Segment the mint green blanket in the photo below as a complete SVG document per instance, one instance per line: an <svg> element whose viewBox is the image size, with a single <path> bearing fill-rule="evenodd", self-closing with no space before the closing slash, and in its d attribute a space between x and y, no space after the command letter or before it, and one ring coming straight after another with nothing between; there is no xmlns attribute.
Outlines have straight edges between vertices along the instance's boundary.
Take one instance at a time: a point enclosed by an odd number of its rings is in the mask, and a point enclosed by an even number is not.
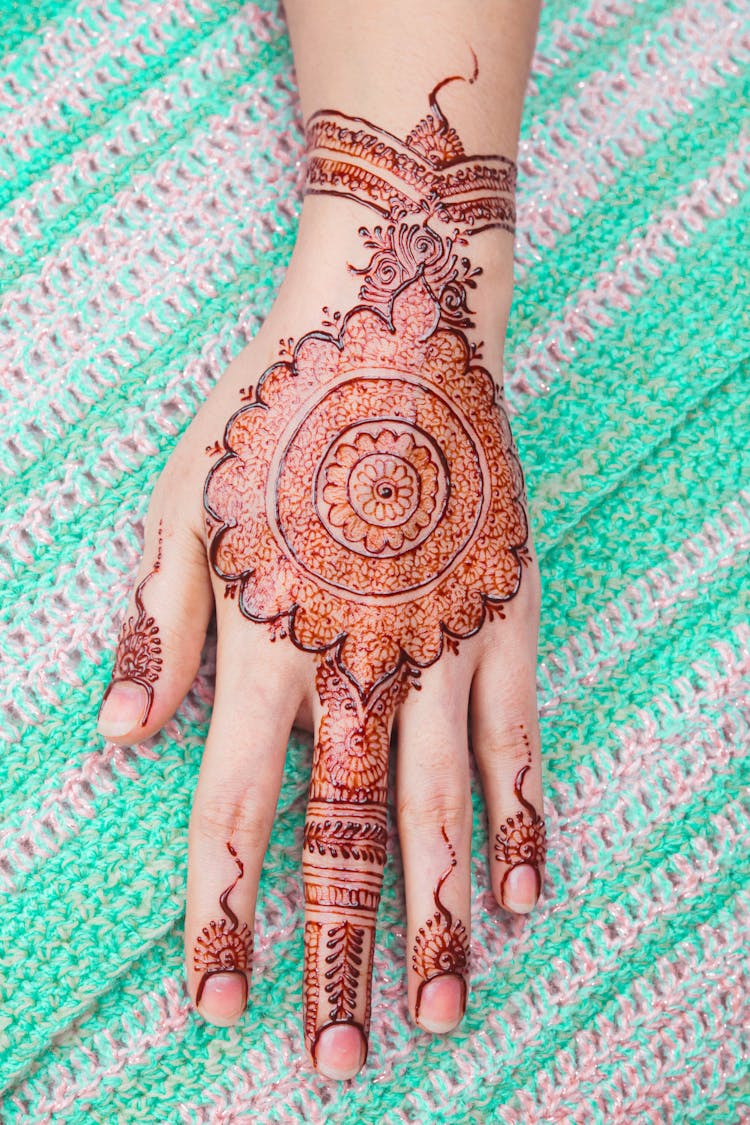
<svg viewBox="0 0 750 1125"><path fill-rule="evenodd" d="M549 875L541 907L522 924L505 917L488 893L484 807L476 784L471 994L465 1023L449 1037L429 1037L407 1019L403 884L394 829L379 920L369 1062L357 1079L337 1086L314 1074L303 1056L301 1026L302 915L300 858L311 741L294 740L260 890L251 1008L236 1029L205 1025L186 997L182 949L188 816L214 691L211 644L190 697L159 737L126 751L101 742L94 723L139 554L147 496L168 454L219 374L263 320L292 250L300 201L301 126L286 30L276 5L200 0L0 1L0 473L1 670L0 879L2 886L0 1062L2 1122L286 1122L737 1123L750 1121L748 1085L748 700L749 398L750 18L745 0L549 0L543 10L519 151L517 284L506 352L508 397L526 474L544 589L538 678L550 837Z"/></svg>

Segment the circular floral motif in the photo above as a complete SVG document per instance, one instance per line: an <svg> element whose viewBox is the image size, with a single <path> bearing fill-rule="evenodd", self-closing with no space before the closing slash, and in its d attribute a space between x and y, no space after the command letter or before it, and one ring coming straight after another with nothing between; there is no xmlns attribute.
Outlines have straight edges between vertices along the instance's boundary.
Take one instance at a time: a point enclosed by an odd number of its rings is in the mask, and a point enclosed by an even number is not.
<svg viewBox="0 0 750 1125"><path fill-rule="evenodd" d="M386 430L370 426L356 427L335 441L318 472L319 492L317 508L323 523L338 542L364 554L381 555L409 549L434 526L439 486L439 470L428 443L402 422L394 420ZM445 501L447 489L443 479L441 493Z"/></svg>
<svg viewBox="0 0 750 1125"><path fill-rule="evenodd" d="M524 819L524 814L521 810L516 816L507 818L507 824L500 825L500 831L496 843L496 851L501 861L515 866L527 863L539 866L544 863L546 856L546 835L544 821L539 817L533 820Z"/></svg>
<svg viewBox="0 0 750 1125"><path fill-rule="evenodd" d="M407 520L413 513L418 502L419 478L407 461L399 457L374 454L362 459L354 468L349 478L347 492L353 509L365 521L385 527L397 526ZM379 550L380 546L375 546L374 550Z"/></svg>
<svg viewBox="0 0 750 1125"><path fill-rule="evenodd" d="M313 331L299 341L290 360L272 365L260 380L255 401L239 410L227 424L226 453L209 472L203 499L210 519L210 562L216 575L235 585L240 609L250 620L280 623L298 648L321 653L336 647L338 667L364 695L405 663L424 668L439 658L446 638L466 638L481 627L489 604L509 600L520 586L521 553L528 536L522 475L505 414L498 403L491 375L475 363L464 334L441 323L441 306L421 276L397 291L386 312L361 306L346 314L337 337Z"/></svg>
<svg viewBox="0 0 750 1125"><path fill-rule="evenodd" d="M278 463L278 483L268 507L269 521L281 548L334 595L360 601L367 598L374 604L407 601L428 588L456 566L478 532L489 489L488 470L479 442L468 419L439 389L426 387L410 373L363 368L348 372L323 390L317 401L307 402L287 428L288 440L282 443ZM300 495L300 481L312 480L312 489ZM460 495L451 493L451 478L461 483ZM411 557L407 566L402 558L407 551ZM429 435L440 433L440 445Z"/></svg>

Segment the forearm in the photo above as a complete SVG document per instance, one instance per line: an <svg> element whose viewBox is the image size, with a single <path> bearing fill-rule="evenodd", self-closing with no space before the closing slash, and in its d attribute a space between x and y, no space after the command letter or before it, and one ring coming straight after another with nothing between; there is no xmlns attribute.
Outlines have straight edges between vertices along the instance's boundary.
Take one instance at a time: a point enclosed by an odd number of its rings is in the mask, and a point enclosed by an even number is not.
<svg viewBox="0 0 750 1125"><path fill-rule="evenodd" d="M469 152L500 153L516 158L520 118L539 16L540 0L377 0L368 4L351 0L286 0L285 6L294 54L304 119L320 108L333 108L367 118L403 138L425 112L425 95L441 80L452 75L472 76L475 55L479 72L473 84L453 83L441 95L441 105Z"/></svg>
<svg viewBox="0 0 750 1125"><path fill-rule="evenodd" d="M334 309L353 305L362 279L347 271L346 264L366 264L358 229L389 223L388 206L395 198L403 211L401 224L425 223L448 239L457 229L472 235L458 255L470 254L472 268L482 270L483 282L471 295L472 311L489 362L499 377L505 325L512 297L514 206L515 187L502 182L506 169L514 177L523 102L538 21L538 1L482 0L362 4L342 0L287 0L286 7L308 137L309 176L295 253L281 304L312 316L321 291ZM487 157L475 189L466 193L467 208L480 201L476 214L462 211L449 192L441 202L439 177L431 176L420 200L420 185L414 181L405 186L400 179L408 149L397 145L391 164L371 165L368 154L354 156L315 146L310 120L319 122L321 113L337 122L356 117L404 143L421 123L444 127L445 156L435 155L437 171L444 157L446 172L455 156L450 146L457 144L464 155ZM351 187L357 177L371 174L394 187L390 201L384 188ZM309 271L312 264L318 282L315 295L309 290ZM344 167L343 178L329 172L339 159ZM432 106L429 96L439 87Z"/></svg>

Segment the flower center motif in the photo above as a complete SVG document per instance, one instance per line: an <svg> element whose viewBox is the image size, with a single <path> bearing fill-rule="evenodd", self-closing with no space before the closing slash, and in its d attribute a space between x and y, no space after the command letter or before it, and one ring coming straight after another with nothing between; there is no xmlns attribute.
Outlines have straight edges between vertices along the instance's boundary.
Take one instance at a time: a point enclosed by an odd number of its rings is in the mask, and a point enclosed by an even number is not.
<svg viewBox="0 0 750 1125"><path fill-rule="evenodd" d="M372 556L397 553L414 545L428 534L434 525L439 490L445 495L437 449L431 449L432 441L403 420L392 420L386 428L380 428L374 423L355 426L339 437L325 455L318 474L318 511L322 522L336 541L360 553Z"/></svg>
<svg viewBox="0 0 750 1125"><path fill-rule="evenodd" d="M420 481L416 470L405 460L391 456L369 455L356 464L349 477L347 493L352 507L363 520L377 523L383 526L395 526L405 523L413 514L419 502Z"/></svg>

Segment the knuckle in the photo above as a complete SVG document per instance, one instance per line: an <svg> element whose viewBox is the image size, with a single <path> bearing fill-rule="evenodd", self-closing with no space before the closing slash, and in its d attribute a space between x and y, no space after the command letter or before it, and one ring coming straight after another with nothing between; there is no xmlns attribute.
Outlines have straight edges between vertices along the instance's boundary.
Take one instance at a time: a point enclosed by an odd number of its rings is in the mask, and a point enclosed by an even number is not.
<svg viewBox="0 0 750 1125"><path fill-rule="evenodd" d="M410 792L402 796L398 804L398 814L400 822L407 827L433 832L441 826L456 829L462 827L468 815L468 799L454 789L429 784L419 792Z"/></svg>
<svg viewBox="0 0 750 1125"><path fill-rule="evenodd" d="M481 752L494 759L509 763L519 763L528 762L530 750L533 753L538 750L537 724L529 721L527 717L515 722L511 721L497 726L492 726L485 732L482 743Z"/></svg>
<svg viewBox="0 0 750 1125"><path fill-rule="evenodd" d="M246 789L238 793L222 792L213 792L203 796L194 806L191 816L191 825L199 835L209 839L223 841L240 836L243 848L253 851L265 851L270 831L270 823L259 807L250 790Z"/></svg>

